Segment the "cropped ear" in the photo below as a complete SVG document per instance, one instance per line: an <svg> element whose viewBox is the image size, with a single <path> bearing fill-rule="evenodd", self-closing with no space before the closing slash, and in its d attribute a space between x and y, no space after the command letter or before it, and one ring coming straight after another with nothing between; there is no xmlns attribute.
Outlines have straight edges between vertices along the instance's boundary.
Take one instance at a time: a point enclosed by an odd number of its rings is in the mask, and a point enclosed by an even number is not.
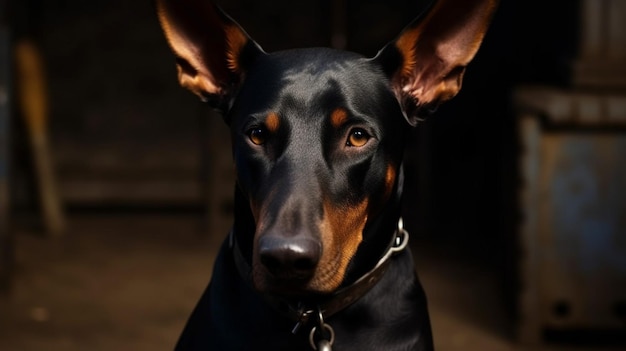
<svg viewBox="0 0 626 351"><path fill-rule="evenodd" d="M439 104L454 97L460 90L465 69L478 50L497 4L497 0L438 0L426 12L411 23L400 35L397 39L385 46L374 59L380 63L389 77L394 92L402 107L408 121L412 125L416 125L422 117L435 110Z"/></svg>
<svg viewBox="0 0 626 351"><path fill-rule="evenodd" d="M218 8L215 4L207 0L156 0L156 5L158 17L168 43L177 58L176 65L180 84L214 106L223 110L227 109L233 96L244 78L247 67L256 56L265 52L249 37L241 27Z"/></svg>

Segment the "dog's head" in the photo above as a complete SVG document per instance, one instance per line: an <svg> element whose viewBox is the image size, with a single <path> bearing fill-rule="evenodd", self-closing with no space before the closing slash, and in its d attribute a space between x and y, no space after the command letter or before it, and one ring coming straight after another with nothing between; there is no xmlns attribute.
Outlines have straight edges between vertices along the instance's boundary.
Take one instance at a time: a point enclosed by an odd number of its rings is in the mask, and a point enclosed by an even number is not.
<svg viewBox="0 0 626 351"><path fill-rule="evenodd" d="M390 199L395 196L406 130L439 104L455 96L460 89L465 67L474 56L486 31L496 0L441 0L434 4L427 13L416 20L373 58L365 58L357 54L329 49L303 49L267 54L232 20L207 0L157 0L158 15L167 39L177 58L178 77L181 85L222 111L231 128L238 187L250 211L254 225L247 238L252 244L252 273L257 290L296 294L316 294L333 292L344 282L349 267L366 236L363 229L383 213Z"/></svg>

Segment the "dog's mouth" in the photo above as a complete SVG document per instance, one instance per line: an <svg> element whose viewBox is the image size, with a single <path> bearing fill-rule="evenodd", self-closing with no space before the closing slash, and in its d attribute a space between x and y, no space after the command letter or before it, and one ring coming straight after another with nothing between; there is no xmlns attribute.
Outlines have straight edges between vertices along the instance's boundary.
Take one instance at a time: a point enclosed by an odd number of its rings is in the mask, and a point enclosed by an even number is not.
<svg viewBox="0 0 626 351"><path fill-rule="evenodd" d="M264 265L257 263L253 264L252 276L255 289L262 293L291 297L303 298L308 297L327 295L331 293L338 288L343 279L343 275L340 271L341 261L337 258L327 263L318 265L313 272L303 272L299 269L287 270L277 274L272 273Z"/></svg>
<svg viewBox="0 0 626 351"><path fill-rule="evenodd" d="M261 293L266 294L294 298L302 298L302 297L318 295L320 293L310 286L310 278L307 278L296 276L290 278L280 277L276 277L270 274L265 274L261 273L262 277L257 277L257 274L253 275L254 288Z"/></svg>
<svg viewBox="0 0 626 351"><path fill-rule="evenodd" d="M293 298L297 298L310 297L320 295L320 292L310 287L308 280L296 279L276 279L269 277L271 278L266 278L265 282L261 285L255 284L256 287L261 293L286 297Z"/></svg>

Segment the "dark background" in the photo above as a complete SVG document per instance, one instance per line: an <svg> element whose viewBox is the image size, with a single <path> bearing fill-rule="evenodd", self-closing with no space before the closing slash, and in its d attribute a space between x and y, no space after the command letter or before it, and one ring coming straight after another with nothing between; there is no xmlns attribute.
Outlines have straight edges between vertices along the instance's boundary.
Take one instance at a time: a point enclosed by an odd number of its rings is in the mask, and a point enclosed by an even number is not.
<svg viewBox="0 0 626 351"><path fill-rule="evenodd" d="M51 105L51 133L66 205L71 209L90 207L182 207L192 209L202 205L202 169L205 120L217 117L176 84L173 62L148 1L41 1L29 0L12 3L14 35L34 37L40 45L46 64ZM484 250L487 258L499 252L503 241L510 240L516 219L515 206L517 148L515 126L510 95L515 86L528 83L567 84L569 62L576 55L577 1L505 1L501 4L481 49L469 68L460 94L441 108L435 116L418 127L408 154L409 183L415 185L407 196L409 206L416 209L409 220L427 239L452 241ZM332 1L263 1L221 1L226 11L239 22L265 50L272 51L298 47L330 46L333 32L337 27ZM424 6L425 1L385 0L347 1L345 16L339 20L347 35L347 49L372 56L398 33ZM18 208L34 209L27 157L18 157L15 202ZM165 182L181 186L176 191L160 185ZM158 185L153 189L140 190L151 182Z"/></svg>

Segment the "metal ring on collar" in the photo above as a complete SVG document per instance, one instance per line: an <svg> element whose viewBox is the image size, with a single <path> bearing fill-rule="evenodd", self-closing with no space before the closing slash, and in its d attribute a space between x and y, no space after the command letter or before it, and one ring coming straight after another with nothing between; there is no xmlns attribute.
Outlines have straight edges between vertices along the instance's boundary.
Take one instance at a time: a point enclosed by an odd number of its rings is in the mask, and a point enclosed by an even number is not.
<svg viewBox="0 0 626 351"><path fill-rule="evenodd" d="M335 336L333 328L329 325L325 323L323 325L322 323L322 328L326 330L329 334L329 338L328 343L332 346ZM309 336L309 339L310 345L313 349L314 350L318 350L317 344L315 342L315 333L317 329L317 327L316 326L311 329Z"/></svg>

